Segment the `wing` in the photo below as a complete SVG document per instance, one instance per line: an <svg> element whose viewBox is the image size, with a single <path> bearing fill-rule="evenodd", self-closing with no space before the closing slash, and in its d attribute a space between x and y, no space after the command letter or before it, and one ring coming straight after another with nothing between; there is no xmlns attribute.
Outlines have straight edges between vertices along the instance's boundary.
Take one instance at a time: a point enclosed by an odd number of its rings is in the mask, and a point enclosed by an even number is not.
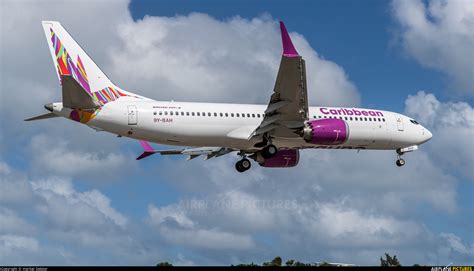
<svg viewBox="0 0 474 271"><path fill-rule="evenodd" d="M299 137L296 131L301 129L308 118L308 104L306 84L306 79L305 62L295 49L284 24L280 20L280 26L283 48L283 52L279 69L273 93L265 113L264 119L251 135L250 138L265 134L271 137L284 137L288 138Z"/></svg>
<svg viewBox="0 0 474 271"><path fill-rule="evenodd" d="M148 142L141 140L140 139L140 143L144 150L144 151L140 156L135 159L140 160L151 155L158 153L162 155L189 155L187 160L193 159L201 155L205 155L206 160L214 157L218 157L234 151L234 150L226 148L220 147L209 147L187 148L171 150L154 150Z"/></svg>

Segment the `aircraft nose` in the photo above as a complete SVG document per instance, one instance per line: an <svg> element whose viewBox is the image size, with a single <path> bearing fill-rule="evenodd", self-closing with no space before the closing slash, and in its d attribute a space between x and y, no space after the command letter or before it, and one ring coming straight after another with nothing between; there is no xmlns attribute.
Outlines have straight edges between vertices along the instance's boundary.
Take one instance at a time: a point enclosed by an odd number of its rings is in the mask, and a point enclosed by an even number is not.
<svg viewBox="0 0 474 271"><path fill-rule="evenodd" d="M432 134L427 128L425 132L426 134L427 140L430 140L432 138Z"/></svg>
<svg viewBox="0 0 474 271"><path fill-rule="evenodd" d="M424 128L422 130L422 139L420 144L424 143L428 141L432 138L432 134L428 129Z"/></svg>

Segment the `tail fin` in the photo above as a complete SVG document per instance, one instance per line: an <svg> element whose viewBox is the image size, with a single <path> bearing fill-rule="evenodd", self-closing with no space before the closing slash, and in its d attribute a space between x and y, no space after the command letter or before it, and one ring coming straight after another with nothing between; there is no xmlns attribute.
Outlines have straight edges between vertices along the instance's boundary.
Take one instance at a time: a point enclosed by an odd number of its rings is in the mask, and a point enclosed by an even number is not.
<svg viewBox="0 0 474 271"><path fill-rule="evenodd" d="M49 21L43 21L42 24L56 71L58 76L58 80L63 87L63 101L71 100L71 95L65 93L70 93L71 89L68 89L71 84L64 81L71 76L78 83L74 90L75 93L78 88L86 93L79 95L92 98L92 104L102 105L106 103L117 99L123 96L128 96L126 92L116 87L87 54L77 43L62 26L59 22ZM74 103L74 99L70 107L77 107L73 104L83 104L83 102Z"/></svg>

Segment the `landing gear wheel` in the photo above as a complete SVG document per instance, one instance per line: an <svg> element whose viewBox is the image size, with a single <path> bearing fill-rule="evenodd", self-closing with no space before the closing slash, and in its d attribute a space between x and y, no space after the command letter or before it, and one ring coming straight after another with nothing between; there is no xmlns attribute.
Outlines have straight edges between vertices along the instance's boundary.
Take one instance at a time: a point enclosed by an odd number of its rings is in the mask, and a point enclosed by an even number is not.
<svg viewBox="0 0 474 271"><path fill-rule="evenodd" d="M271 144L266 147L262 149L261 153L263 157L263 158L268 159L274 156L275 156L278 151L278 150L275 145Z"/></svg>
<svg viewBox="0 0 474 271"><path fill-rule="evenodd" d="M400 158L400 159L397 160L396 163L397 166L400 167L405 165L405 160Z"/></svg>
<svg viewBox="0 0 474 271"><path fill-rule="evenodd" d="M251 163L248 159L244 158L243 159L237 162L236 161L235 167L238 172L242 172L246 171L251 168Z"/></svg>

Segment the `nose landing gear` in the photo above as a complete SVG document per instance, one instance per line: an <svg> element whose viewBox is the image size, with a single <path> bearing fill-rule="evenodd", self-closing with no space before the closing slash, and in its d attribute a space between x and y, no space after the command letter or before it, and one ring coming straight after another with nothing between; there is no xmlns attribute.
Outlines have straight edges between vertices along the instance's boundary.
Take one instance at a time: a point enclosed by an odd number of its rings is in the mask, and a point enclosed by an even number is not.
<svg viewBox="0 0 474 271"><path fill-rule="evenodd" d="M396 165L399 167L404 166L405 164L405 160L401 158L400 157L399 155L398 158L396 161Z"/></svg>
<svg viewBox="0 0 474 271"><path fill-rule="evenodd" d="M410 152L415 150L419 148L411 147L407 147L409 148L397 149L397 161L394 163L399 167L403 167L405 164L405 160L402 159L402 155L407 152Z"/></svg>

